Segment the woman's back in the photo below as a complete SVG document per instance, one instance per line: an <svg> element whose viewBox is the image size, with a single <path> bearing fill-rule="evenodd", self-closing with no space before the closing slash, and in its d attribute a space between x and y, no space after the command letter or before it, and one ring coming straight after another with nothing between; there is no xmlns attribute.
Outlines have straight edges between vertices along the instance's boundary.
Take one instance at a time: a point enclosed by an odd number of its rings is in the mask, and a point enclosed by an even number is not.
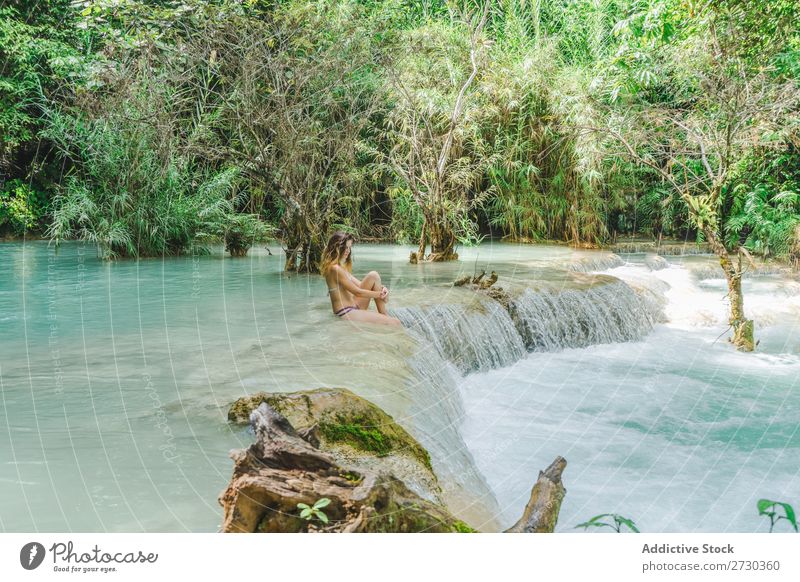
<svg viewBox="0 0 800 582"><path fill-rule="evenodd" d="M340 278L345 275L348 275L341 266L336 265L332 265L325 271L325 278L330 298L333 311L336 312L347 306L354 305L355 301L353 296L341 283Z"/></svg>

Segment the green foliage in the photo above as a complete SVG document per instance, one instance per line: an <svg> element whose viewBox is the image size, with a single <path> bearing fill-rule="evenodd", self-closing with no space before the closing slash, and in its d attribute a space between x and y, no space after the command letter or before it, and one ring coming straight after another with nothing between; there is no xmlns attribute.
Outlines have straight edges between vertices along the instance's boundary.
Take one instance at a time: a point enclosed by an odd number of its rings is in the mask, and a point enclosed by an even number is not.
<svg viewBox="0 0 800 582"><path fill-rule="evenodd" d="M620 204L606 187L612 178L603 158L604 144L598 135L580 131L575 126L602 124L602 113L592 106L587 90L587 75L584 69L560 65L555 43L544 43L534 46L517 41L518 53L503 45L495 47L493 64L481 82L482 101L480 111L484 147L493 153L486 178L492 186L492 195L485 207L489 223L514 239L553 239L569 241L575 244L598 244L607 237L608 210Z"/></svg>
<svg viewBox="0 0 800 582"><path fill-rule="evenodd" d="M0 233L7 229L17 236L21 236L28 231L38 227L46 210L46 202L44 194L19 180L13 180L8 182L0 193Z"/></svg>
<svg viewBox="0 0 800 582"><path fill-rule="evenodd" d="M419 239L424 218L420 207L416 204L412 195L407 188L401 187L394 187L389 190L389 194L392 205L392 216L391 229L395 240L402 244L415 244Z"/></svg>
<svg viewBox="0 0 800 582"><path fill-rule="evenodd" d="M314 503L312 507L304 503L298 503L297 507L301 510L300 517L310 522L313 519L317 519L324 524L328 524L329 520L326 514L320 510L330 505L330 499L326 498L321 498Z"/></svg>
<svg viewBox="0 0 800 582"><path fill-rule="evenodd" d="M601 514L593 517L588 521L577 525L575 528L583 527L586 531L591 527L598 527L596 528L609 527L618 533L622 533L622 527L624 526L634 533L641 533L632 520L617 514ZM613 523L602 520L605 518L612 518Z"/></svg>
<svg viewBox="0 0 800 582"><path fill-rule="evenodd" d="M624 225L628 228L620 228L621 231L634 232L644 232L656 236L661 235L682 238L683 230L690 222L687 206L683 200L672 190L663 186L654 185L637 197L635 204L635 225Z"/></svg>
<svg viewBox="0 0 800 582"><path fill-rule="evenodd" d="M767 516L770 520L770 533L773 531L774 525L782 519L788 521L793 528L795 532L798 532L798 526L794 509L790 504L781 502L773 501L765 499L760 499L757 503L757 507L759 516ZM782 510L783 514L778 514L779 510Z"/></svg>
<svg viewBox="0 0 800 582"><path fill-rule="evenodd" d="M452 528L453 531L459 533L478 533L478 531L471 527L463 521L458 520L453 523Z"/></svg>
<svg viewBox="0 0 800 582"><path fill-rule="evenodd" d="M234 203L239 171L234 168L216 171L195 167L188 158L175 154L182 144L170 130L169 90L162 85L161 92L153 86L146 83L133 87L116 101L112 110L94 119L80 111L50 110L45 135L57 145L61 155L71 166L53 201L53 219L47 234L57 242L66 239L77 238L95 243L100 256L105 258L174 255L223 237L233 230L255 238L265 235L252 219L236 217Z"/></svg>
<svg viewBox="0 0 800 582"><path fill-rule="evenodd" d="M75 47L76 41L75 29L70 26L73 12L68 0L56 0L47 2L29 3L12 0L0 6L0 114L0 172L13 165L21 148L30 147L37 137L40 124L38 107L54 94L60 84L66 82L73 86L80 85L85 63Z"/></svg>
<svg viewBox="0 0 800 582"><path fill-rule="evenodd" d="M633 1L631 12L614 27L621 46L599 75L597 85L618 116L616 137L639 163L649 166L656 181L643 202L650 222L659 215L655 191L664 192L662 209L678 198L686 204L686 213L669 212L683 224L672 227L696 229L699 236L733 253L742 245L764 256L789 256L796 241L797 212L795 179L776 180L763 166L780 157L790 165L797 163L797 153L790 144L797 143L797 111L800 101L796 72L798 38L796 2L757 2L733 0L696 4L677 0Z"/></svg>
<svg viewBox="0 0 800 582"><path fill-rule="evenodd" d="M800 224L800 153L792 145L782 150L752 155L741 163L734 178L738 182L729 195L731 202L730 217L724 225L725 234L729 245L740 243L753 253L765 257L784 259L793 258L799 242L797 235Z"/></svg>
<svg viewBox="0 0 800 582"><path fill-rule="evenodd" d="M435 163L449 129L454 102L471 69L469 26L458 9L469 3L351 0L345 2L306 0L57 0L41 3L7 0L0 11L0 170L7 177L0 210L0 228L18 235L51 215L50 234L57 239L74 236L96 241L105 257L174 253L218 239L233 254L242 255L256 242L278 234L293 255L291 268L310 268L332 227L409 244L419 242L423 223L438 224L460 244L475 244L489 231L518 240L564 240L576 245L601 245L617 232L722 238L726 247L744 246L753 254L800 262L798 121L790 90L800 79L798 4L794 0L689 2L681 0L505 0L493 3L488 24L477 42L478 74L464 97L464 107L443 172ZM611 133L626 140L637 156L632 156ZM733 127L731 143L715 143Z"/></svg>

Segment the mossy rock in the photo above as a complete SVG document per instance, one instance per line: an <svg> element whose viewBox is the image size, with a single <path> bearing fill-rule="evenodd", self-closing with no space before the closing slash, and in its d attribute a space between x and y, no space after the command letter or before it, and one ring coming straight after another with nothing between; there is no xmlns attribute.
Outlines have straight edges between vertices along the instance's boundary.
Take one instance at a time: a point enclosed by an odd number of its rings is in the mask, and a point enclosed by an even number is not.
<svg viewBox="0 0 800 582"><path fill-rule="evenodd" d="M316 390L288 393L271 393L261 392L239 399L231 405L228 414L228 421L239 424L248 423L251 412L264 401L286 417L293 426L301 432L318 426L321 448L325 449L345 444L360 452L379 457L395 454L411 456L432 472L429 454L408 432L394 421L392 417L375 405L344 388L321 388Z"/></svg>

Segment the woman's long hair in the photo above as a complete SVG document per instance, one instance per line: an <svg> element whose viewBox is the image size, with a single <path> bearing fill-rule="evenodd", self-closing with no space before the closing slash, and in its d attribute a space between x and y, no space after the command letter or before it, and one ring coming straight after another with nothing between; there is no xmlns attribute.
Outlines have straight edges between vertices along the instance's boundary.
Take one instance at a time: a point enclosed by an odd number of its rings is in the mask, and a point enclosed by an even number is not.
<svg viewBox="0 0 800 582"><path fill-rule="evenodd" d="M330 238L323 252L320 264L320 272L323 276L331 265L337 264L341 264L341 259L346 253L348 241L354 241L353 235L342 231L336 231ZM348 272L352 272L352 250L343 265Z"/></svg>

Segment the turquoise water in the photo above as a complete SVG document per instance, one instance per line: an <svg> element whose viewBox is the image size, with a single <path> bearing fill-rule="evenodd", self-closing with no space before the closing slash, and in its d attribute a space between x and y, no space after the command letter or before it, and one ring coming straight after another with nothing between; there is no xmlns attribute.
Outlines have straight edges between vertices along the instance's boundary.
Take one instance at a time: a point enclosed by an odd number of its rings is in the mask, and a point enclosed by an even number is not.
<svg viewBox="0 0 800 582"><path fill-rule="evenodd" d="M254 249L246 259L229 259L218 249L206 256L105 263L96 259L92 246L65 243L57 253L43 241L0 244L0 531L216 531L222 518L216 499L231 477L230 450L250 445L251 435L226 423L227 405L251 392L346 386L383 407L427 446L451 507L469 523L490 531L509 526L519 516L538 472L560 453L570 462L564 476L567 491L559 530L599 513L621 512L649 531L763 531L766 521L756 516L755 499L768 497L800 505L800 432L798 426L800 363L798 283L777 275L752 278L746 282L746 307L757 322L758 354L738 354L717 337L724 331L724 282L695 276L677 257L668 269L650 272L639 255L610 260L608 253L576 252L565 247L489 244L463 251L459 263L409 266L407 247L357 244L354 254L356 275L377 269L392 292L390 306L409 321L424 322L442 312L458 320L451 330L446 322L404 330L346 324L333 317L321 277L284 274L279 246ZM508 316L481 305L471 293L447 286L457 275L486 267L497 270L508 288L534 289L523 309L529 327L548 338L516 337ZM570 316L581 330L579 337L557 323ZM609 280L625 286L625 293L604 294ZM605 279L572 272L602 270Z"/></svg>

